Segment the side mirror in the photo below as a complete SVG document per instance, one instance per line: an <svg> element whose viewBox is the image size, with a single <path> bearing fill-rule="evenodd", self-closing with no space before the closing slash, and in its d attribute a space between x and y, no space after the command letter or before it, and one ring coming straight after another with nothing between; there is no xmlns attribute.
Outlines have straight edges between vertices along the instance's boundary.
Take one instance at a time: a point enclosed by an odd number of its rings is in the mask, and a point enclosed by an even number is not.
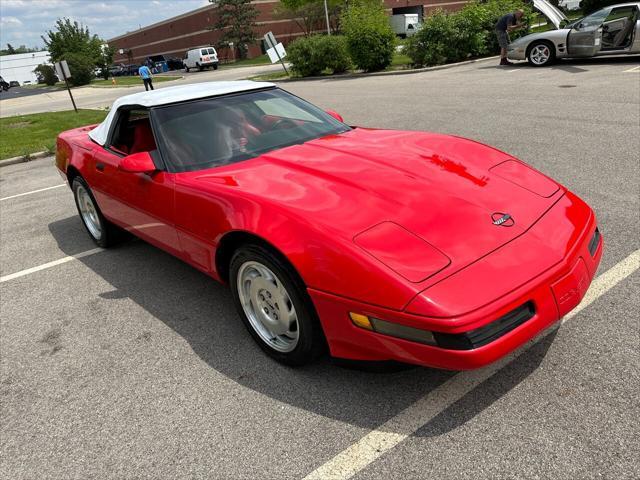
<svg viewBox="0 0 640 480"><path fill-rule="evenodd" d="M344 123L343 117L338 113L332 110L326 110L325 112L337 120Z"/></svg>
<svg viewBox="0 0 640 480"><path fill-rule="evenodd" d="M125 172L134 173L151 173L157 170L149 152L138 152L124 157L120 162L118 166L119 169Z"/></svg>

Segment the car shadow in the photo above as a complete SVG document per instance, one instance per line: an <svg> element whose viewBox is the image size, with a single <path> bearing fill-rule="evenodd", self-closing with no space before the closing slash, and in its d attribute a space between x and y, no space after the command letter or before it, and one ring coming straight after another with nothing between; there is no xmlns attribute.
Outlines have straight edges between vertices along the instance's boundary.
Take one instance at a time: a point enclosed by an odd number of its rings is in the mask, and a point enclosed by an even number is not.
<svg viewBox="0 0 640 480"><path fill-rule="evenodd" d="M237 315L228 288L170 255L140 240L131 240L115 248L77 259L115 288L99 295L105 301L129 298L188 342L192 350L211 368L243 386L279 401L313 413L368 429L375 428L439 386L458 373L418 367L394 368L361 367L348 362L349 369L327 357L305 367L293 368L282 366L265 355L254 342ZM544 355L537 347L523 353L513 367L518 373L510 372L505 378L500 371L495 376L502 389L478 387L466 397L465 413L461 415L454 404L432 422L440 433L456 427L448 418L452 416L467 421L489 406L530 374ZM83 228L78 217L74 216L48 224L51 234L62 251L70 255L78 252L78 230ZM466 408L469 401L475 404L473 409Z"/></svg>

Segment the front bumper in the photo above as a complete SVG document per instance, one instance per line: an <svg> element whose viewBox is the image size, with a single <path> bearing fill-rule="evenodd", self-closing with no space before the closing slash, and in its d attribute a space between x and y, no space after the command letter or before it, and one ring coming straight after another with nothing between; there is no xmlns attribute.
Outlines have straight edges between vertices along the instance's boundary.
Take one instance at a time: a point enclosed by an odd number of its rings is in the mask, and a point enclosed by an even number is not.
<svg viewBox="0 0 640 480"><path fill-rule="evenodd" d="M412 302L401 312L348 299L313 289L308 289L320 318L332 355L341 358L376 361L393 360L430 367L458 370L479 368L495 361L519 347L553 324L577 306L589 287L601 259L603 248L602 238L597 234L595 214L581 201L569 193L523 235L492 253L483 259L440 282L439 291L446 291L450 285L449 295L469 297L469 289L479 284L484 261L488 264L508 258L505 269L519 267L513 261L526 248L532 248L533 243L527 244L529 237L548 238L547 243L555 248L563 246L562 259L550 267L540 258L540 272L520 284L521 277L513 271L513 284L496 282L495 290L486 288L493 300L470 311L445 318L429 317L415 313L416 303ZM488 332L492 334L489 342L471 343L464 348L454 343L442 346L433 346L377 333L356 326L349 320L349 312L356 312L402 325L443 334L439 337L460 338L467 336L478 338L477 332ZM524 305L532 305L532 314L518 323L501 330L490 327ZM580 213L572 218L566 214L574 205L579 207ZM487 269L490 274L484 281L491 282L495 270ZM416 297L429 297L430 289Z"/></svg>
<svg viewBox="0 0 640 480"><path fill-rule="evenodd" d="M526 60L526 46L522 45L517 46L509 45L507 49L507 58L511 60Z"/></svg>

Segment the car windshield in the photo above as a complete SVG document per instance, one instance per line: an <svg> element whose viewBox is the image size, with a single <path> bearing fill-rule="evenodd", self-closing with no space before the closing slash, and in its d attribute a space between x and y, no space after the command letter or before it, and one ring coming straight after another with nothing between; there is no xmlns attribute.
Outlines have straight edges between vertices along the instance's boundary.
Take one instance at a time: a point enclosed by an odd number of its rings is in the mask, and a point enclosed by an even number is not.
<svg viewBox="0 0 640 480"><path fill-rule="evenodd" d="M170 171L175 172L193 171L222 166L252 158L271 151L333 134L338 134L351 130L348 126L316 107L280 89L271 89L153 108L152 114L160 149Z"/></svg>
<svg viewBox="0 0 640 480"><path fill-rule="evenodd" d="M605 8L583 18L573 25L578 25L582 28L593 27L599 27L603 23L609 12L611 8Z"/></svg>

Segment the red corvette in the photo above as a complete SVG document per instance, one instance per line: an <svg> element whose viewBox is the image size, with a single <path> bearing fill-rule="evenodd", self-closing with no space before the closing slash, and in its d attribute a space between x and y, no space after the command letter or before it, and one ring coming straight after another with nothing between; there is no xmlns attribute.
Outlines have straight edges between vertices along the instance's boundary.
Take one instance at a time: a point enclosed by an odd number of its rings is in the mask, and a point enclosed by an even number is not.
<svg viewBox="0 0 640 480"><path fill-rule="evenodd" d="M363 360L392 360L448 369L468 369L483 366L510 352L565 315L579 303L594 276L602 255L602 241L592 209L561 185L508 154L470 140L431 133L366 129L347 126L336 112L326 112L268 83L217 82L167 88L125 96L117 100L103 124L62 132L57 141L56 165L71 187L84 225L97 245L108 248L127 231L171 253L218 280L229 283L241 318L258 344L273 358L295 366L310 361L327 348L334 357Z"/></svg>

